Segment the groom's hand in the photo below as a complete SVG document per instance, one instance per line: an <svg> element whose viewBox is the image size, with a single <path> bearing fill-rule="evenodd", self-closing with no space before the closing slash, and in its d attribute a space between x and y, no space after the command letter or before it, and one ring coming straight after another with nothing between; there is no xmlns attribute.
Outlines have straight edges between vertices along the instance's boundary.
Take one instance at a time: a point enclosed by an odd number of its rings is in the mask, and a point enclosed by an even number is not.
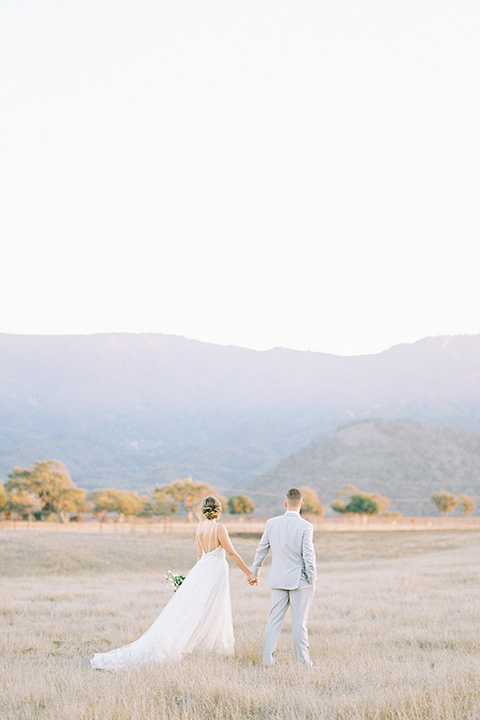
<svg viewBox="0 0 480 720"><path fill-rule="evenodd" d="M254 575L250 572L247 576L247 580L250 585L252 586L256 586L258 583L258 577Z"/></svg>

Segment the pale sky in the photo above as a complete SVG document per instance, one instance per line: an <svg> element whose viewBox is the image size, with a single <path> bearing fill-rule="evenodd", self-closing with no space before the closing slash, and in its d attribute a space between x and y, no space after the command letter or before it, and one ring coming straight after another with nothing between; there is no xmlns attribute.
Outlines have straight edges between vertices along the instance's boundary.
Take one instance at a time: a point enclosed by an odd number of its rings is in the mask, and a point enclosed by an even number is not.
<svg viewBox="0 0 480 720"><path fill-rule="evenodd" d="M44 0L21 0L0 5L0 27L2 148L0 158L1 232L0 332L38 334L117 332L159 332L262 350L277 346L347 355L379 352L391 346L433 335L480 334L478 248L480 237L480 3L476 0Z"/></svg>

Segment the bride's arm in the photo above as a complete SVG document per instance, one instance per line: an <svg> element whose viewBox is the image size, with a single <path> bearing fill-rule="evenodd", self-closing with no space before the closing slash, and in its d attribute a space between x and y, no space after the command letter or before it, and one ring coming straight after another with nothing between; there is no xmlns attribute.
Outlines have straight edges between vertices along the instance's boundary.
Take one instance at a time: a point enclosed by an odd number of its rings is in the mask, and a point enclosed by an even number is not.
<svg viewBox="0 0 480 720"><path fill-rule="evenodd" d="M246 575L249 582L255 579L249 568L245 565L244 561L235 549L231 541L226 527L222 524L218 524L218 539L228 555L235 563Z"/></svg>

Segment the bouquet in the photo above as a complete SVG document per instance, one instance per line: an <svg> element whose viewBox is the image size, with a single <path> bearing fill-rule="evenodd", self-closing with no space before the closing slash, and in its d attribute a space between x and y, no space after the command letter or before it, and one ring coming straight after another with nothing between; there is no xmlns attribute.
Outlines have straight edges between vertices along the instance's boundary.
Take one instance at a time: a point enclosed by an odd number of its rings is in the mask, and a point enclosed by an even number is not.
<svg viewBox="0 0 480 720"><path fill-rule="evenodd" d="M165 577L165 581L169 587L172 587L174 592L178 589L186 577L183 575L176 575L171 572L171 570L168 570Z"/></svg>

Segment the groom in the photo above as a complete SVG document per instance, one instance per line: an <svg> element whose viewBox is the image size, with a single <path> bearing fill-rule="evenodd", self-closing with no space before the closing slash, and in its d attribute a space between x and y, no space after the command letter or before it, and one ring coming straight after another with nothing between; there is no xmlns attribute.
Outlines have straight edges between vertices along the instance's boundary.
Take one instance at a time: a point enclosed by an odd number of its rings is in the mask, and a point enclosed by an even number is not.
<svg viewBox="0 0 480 720"><path fill-rule="evenodd" d="M269 519L257 548L251 573L256 576L270 548L272 552L272 562L267 584L272 590L272 604L265 632L263 651L263 665L274 665L274 654L282 623L289 604L291 608L292 620L292 629L295 653L298 660L307 666L312 666L308 651L307 619L315 588L316 576L316 560L313 542L313 525L300 517L300 510L303 505L303 497L300 490L293 488L287 492L285 502L286 512L281 516Z"/></svg>

